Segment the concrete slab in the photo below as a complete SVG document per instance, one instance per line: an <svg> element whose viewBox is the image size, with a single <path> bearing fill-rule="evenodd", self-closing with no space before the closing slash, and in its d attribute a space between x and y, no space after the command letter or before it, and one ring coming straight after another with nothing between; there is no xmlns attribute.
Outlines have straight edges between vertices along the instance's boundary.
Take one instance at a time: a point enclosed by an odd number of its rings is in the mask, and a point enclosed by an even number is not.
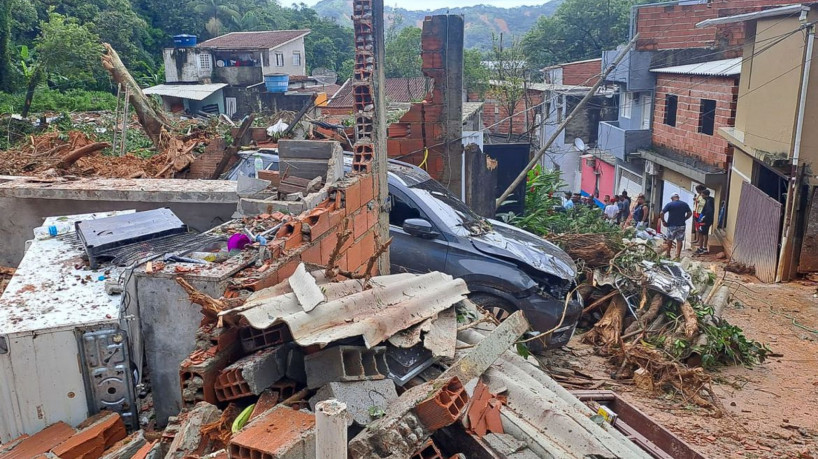
<svg viewBox="0 0 818 459"><path fill-rule="evenodd" d="M335 399L346 404L349 415L348 425L352 425L353 421L361 426L365 426L375 420L371 415L374 409L386 410L389 405L398 398L394 382L387 380L351 382L331 382L322 387L310 400L310 405L313 410L318 402L331 399Z"/></svg>

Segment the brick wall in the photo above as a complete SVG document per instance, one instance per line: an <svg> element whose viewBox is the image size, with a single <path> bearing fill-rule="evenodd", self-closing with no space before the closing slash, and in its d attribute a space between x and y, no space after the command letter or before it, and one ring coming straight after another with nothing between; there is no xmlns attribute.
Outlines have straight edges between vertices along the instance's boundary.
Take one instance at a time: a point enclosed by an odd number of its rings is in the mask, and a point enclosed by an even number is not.
<svg viewBox="0 0 818 459"><path fill-rule="evenodd" d="M563 84L568 85L592 86L598 81L602 70L601 59L581 61L562 64L563 80Z"/></svg>
<svg viewBox="0 0 818 459"><path fill-rule="evenodd" d="M446 172L445 147L447 133L446 116L446 100L441 87L447 76L445 48L448 30L438 16L424 19L421 41L422 52L422 73L431 80L431 90L420 103L411 103L409 111L404 114L398 122L390 124L387 134L387 150L389 158L395 158L417 165L424 163L426 170L435 179L442 180ZM428 156L424 154L428 148Z"/></svg>
<svg viewBox="0 0 818 459"><path fill-rule="evenodd" d="M698 158L709 164L721 167L726 167L729 152L727 143L717 132L720 127L735 126L735 110L738 93L738 77L719 77L661 74L657 77L652 139L654 146L665 148ZM714 135L698 133L701 99L716 100ZM675 127L664 124L666 95L671 94L678 96Z"/></svg>
<svg viewBox="0 0 818 459"><path fill-rule="evenodd" d="M500 102L497 98L487 98L483 108L483 125L490 133L499 134L508 134L510 127L513 134L523 134L527 132L526 123L526 114L528 117L529 129L534 125L537 111L546 111L545 107L540 105L543 101L543 92L539 91L529 90L527 97L528 102L526 106L526 98L521 98L517 103L512 112L513 116L511 126L509 126L509 115L508 105Z"/></svg>
<svg viewBox="0 0 818 459"><path fill-rule="evenodd" d="M268 244L272 262L259 268L248 268L236 275L231 288L239 289L244 288L255 291L275 285L290 276L301 262L315 267L328 265L333 251L338 243L339 237L346 235L346 241L342 243L335 266L342 272L364 274L369 260L376 250L376 238L379 210L375 194L377 185L375 176L371 173L348 176L340 183L330 189L329 198L312 209L303 213L290 222L284 224ZM377 262L371 274L377 274Z"/></svg>
<svg viewBox="0 0 818 459"><path fill-rule="evenodd" d="M766 9L777 6L792 4L792 0L712 0L708 3L691 5L666 5L648 6L637 9L637 31L640 35L637 45L637 50L655 50L689 48L709 48L728 49L723 58L738 57L742 55L741 45L744 41L744 24L740 23L699 29L695 28L696 23L708 19L723 17Z"/></svg>

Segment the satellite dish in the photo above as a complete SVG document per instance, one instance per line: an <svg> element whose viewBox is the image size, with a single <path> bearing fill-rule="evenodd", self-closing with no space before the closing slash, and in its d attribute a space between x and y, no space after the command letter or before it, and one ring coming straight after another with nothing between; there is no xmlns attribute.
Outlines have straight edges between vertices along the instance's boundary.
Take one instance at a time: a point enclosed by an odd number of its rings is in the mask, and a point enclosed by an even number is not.
<svg viewBox="0 0 818 459"><path fill-rule="evenodd" d="M313 70L311 76L313 78L320 83L327 85L336 83L337 79L337 73L334 71L324 67L320 67Z"/></svg>
<svg viewBox="0 0 818 459"><path fill-rule="evenodd" d="M588 148L582 140L582 139L577 137L576 139L575 137L574 145L577 150L581 152L585 152Z"/></svg>

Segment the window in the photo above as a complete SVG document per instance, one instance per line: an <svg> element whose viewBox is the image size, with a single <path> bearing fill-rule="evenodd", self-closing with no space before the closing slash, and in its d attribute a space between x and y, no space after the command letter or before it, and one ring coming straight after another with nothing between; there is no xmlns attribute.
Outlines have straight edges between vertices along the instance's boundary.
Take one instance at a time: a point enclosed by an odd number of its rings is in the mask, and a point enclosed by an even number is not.
<svg viewBox="0 0 818 459"><path fill-rule="evenodd" d="M716 100L701 99L698 132L703 134L710 135L714 135L714 128L716 104Z"/></svg>
<svg viewBox="0 0 818 459"><path fill-rule="evenodd" d="M292 58L292 62L294 66L301 66L301 53L298 51L294 51L293 54Z"/></svg>
<svg viewBox="0 0 818 459"><path fill-rule="evenodd" d="M284 65L284 57L283 53L277 52L275 54L275 65L278 67L283 67Z"/></svg>
<svg viewBox="0 0 818 459"><path fill-rule="evenodd" d="M212 70L212 64L211 55L208 53L201 53L203 54L199 54L199 65L201 70L205 70L207 71Z"/></svg>
<svg viewBox="0 0 818 459"><path fill-rule="evenodd" d="M632 115L632 109L634 93L626 92L621 94L620 99L620 117L630 119Z"/></svg>
<svg viewBox="0 0 818 459"><path fill-rule="evenodd" d="M664 124L666 125L674 127L676 126L676 121L678 101L678 96L671 94L665 94L665 101Z"/></svg>

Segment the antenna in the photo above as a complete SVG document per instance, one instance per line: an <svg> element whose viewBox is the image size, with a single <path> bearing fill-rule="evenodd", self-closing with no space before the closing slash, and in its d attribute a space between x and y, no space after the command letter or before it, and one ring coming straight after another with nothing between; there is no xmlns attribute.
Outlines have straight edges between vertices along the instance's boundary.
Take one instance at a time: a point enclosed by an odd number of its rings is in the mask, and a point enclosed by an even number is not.
<svg viewBox="0 0 818 459"><path fill-rule="evenodd" d="M318 67L313 70L311 76L313 78L320 83L327 85L336 83L337 79L337 73L334 71L327 68L322 67Z"/></svg>

